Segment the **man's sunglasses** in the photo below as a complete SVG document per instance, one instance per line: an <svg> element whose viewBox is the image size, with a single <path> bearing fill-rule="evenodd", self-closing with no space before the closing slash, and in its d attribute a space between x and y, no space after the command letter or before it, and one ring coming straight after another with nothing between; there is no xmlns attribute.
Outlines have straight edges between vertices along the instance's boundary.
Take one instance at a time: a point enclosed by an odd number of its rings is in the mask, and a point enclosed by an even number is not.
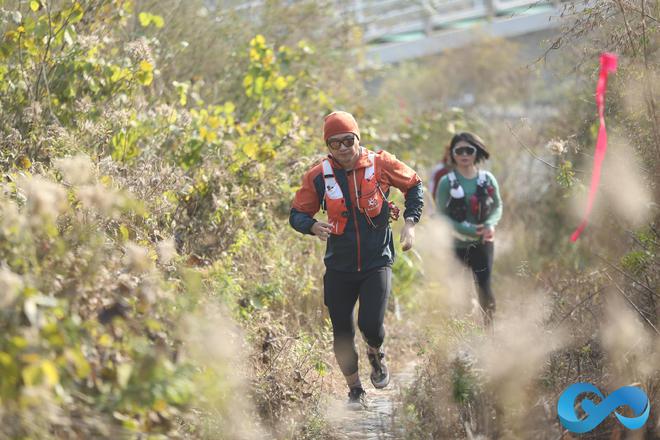
<svg viewBox="0 0 660 440"><path fill-rule="evenodd" d="M455 155L470 156L476 153L476 148L472 146L463 146L455 148L454 147L453 151Z"/></svg>
<svg viewBox="0 0 660 440"><path fill-rule="evenodd" d="M351 135L340 139L336 139L328 140L327 143L328 147L334 150L339 150L342 145L348 148L354 147L355 139L355 135Z"/></svg>

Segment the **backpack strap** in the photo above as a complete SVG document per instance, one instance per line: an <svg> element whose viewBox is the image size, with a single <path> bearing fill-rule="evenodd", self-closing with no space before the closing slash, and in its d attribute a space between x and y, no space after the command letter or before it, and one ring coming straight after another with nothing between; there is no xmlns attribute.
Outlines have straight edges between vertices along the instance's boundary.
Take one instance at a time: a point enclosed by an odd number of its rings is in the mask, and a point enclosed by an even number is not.
<svg viewBox="0 0 660 440"><path fill-rule="evenodd" d="M448 205L452 198L456 199L460 199L466 196L465 195L464 191L457 179L454 171L450 171L447 175L450 185L450 197L447 201Z"/></svg>
<svg viewBox="0 0 660 440"><path fill-rule="evenodd" d="M454 171L449 171L451 172L447 173L448 179L449 179L450 187L453 187L457 179Z"/></svg>
<svg viewBox="0 0 660 440"><path fill-rule="evenodd" d="M480 186L486 186L487 184L487 175L485 170L478 169L478 176L477 185Z"/></svg>
<svg viewBox="0 0 660 440"><path fill-rule="evenodd" d="M376 153L369 150L368 157L371 162L371 165L365 169L364 179L368 181L372 179L376 174L376 169L375 165L376 161ZM376 181L376 185L383 198L383 200L387 201L387 198L380 185L380 181Z"/></svg>
<svg viewBox="0 0 660 440"><path fill-rule="evenodd" d="M376 153L369 151L368 156L369 161L370 159L371 165L365 169L364 178L364 179L368 181L372 179L375 175L375 161Z"/></svg>
<svg viewBox="0 0 660 440"><path fill-rule="evenodd" d="M335 177L334 172L329 160L325 159L322 164L323 168L323 172L325 187L325 197L332 199L343 199L343 193Z"/></svg>

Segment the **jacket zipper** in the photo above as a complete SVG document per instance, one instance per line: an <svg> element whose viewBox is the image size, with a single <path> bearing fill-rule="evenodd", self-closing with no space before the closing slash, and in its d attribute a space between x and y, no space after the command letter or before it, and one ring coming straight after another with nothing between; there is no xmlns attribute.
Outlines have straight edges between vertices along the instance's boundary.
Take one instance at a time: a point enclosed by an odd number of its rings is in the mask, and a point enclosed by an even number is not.
<svg viewBox="0 0 660 440"><path fill-rule="evenodd" d="M357 269L359 273L361 270L361 256L360 241L360 237L355 206L357 203L359 209L359 197L357 184L356 177L356 170L352 170L353 174L354 185L355 191L355 199L356 203L352 206L353 216L357 239L357 260L358 262Z"/></svg>

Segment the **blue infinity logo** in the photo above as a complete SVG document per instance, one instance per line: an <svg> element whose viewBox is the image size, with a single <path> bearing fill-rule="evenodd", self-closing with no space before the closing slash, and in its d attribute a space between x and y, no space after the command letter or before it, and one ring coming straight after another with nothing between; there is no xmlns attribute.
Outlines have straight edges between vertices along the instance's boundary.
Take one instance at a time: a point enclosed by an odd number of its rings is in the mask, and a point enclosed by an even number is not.
<svg viewBox="0 0 660 440"><path fill-rule="evenodd" d="M613 411L620 422L627 428L632 430L641 428L647 421L650 410L650 402L645 393L639 388L631 386L624 386L611 393L607 398L593 385L589 383L577 383L568 387L560 396L557 407L560 422L567 430L578 434L589 432L599 425ZM600 397L601 401L597 406L592 400L586 398L581 402L581 406L586 415L583 419L579 419L575 410L575 403L578 396L588 392L594 393ZM627 406L633 410L635 417L624 417L614 410L621 406Z"/></svg>

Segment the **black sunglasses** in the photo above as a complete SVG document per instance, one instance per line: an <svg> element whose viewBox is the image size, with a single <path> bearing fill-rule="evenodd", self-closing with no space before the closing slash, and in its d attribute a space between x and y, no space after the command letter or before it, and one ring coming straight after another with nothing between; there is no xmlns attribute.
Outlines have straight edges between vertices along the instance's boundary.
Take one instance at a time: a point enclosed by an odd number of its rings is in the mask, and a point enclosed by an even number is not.
<svg viewBox="0 0 660 440"><path fill-rule="evenodd" d="M354 145L355 141L355 135L351 134L350 136L347 136L341 139L333 139L327 141L327 146L334 150L339 150L342 145L348 148L350 148Z"/></svg>
<svg viewBox="0 0 660 440"><path fill-rule="evenodd" d="M453 149L453 151L455 155L459 155L470 156L476 153L476 148L472 146L460 146L462 147L457 147Z"/></svg>

